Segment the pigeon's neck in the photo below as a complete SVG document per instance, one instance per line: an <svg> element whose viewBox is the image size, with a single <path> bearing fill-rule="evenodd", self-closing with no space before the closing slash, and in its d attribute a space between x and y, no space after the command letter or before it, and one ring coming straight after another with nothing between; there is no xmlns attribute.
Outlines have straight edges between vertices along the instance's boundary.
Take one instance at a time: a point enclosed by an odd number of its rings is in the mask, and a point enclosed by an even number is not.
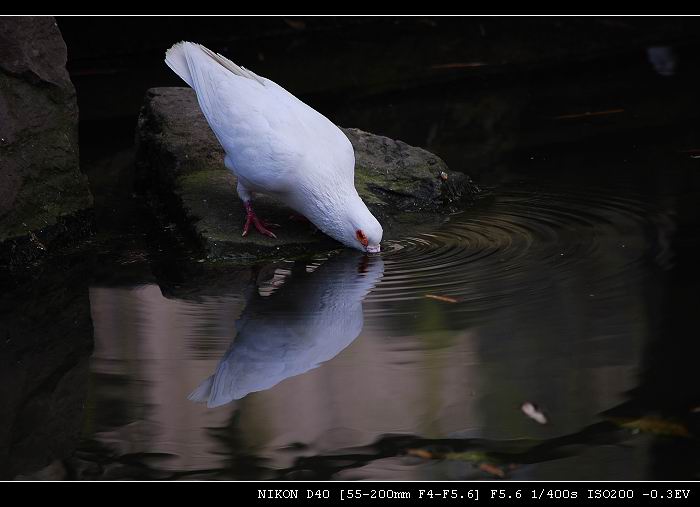
<svg viewBox="0 0 700 507"><path fill-rule="evenodd" d="M330 236L341 242L347 242L348 238L354 236L353 223L361 221L363 215L370 212L353 186L343 193L337 189L332 189L304 200L299 203L300 210L311 222Z"/></svg>

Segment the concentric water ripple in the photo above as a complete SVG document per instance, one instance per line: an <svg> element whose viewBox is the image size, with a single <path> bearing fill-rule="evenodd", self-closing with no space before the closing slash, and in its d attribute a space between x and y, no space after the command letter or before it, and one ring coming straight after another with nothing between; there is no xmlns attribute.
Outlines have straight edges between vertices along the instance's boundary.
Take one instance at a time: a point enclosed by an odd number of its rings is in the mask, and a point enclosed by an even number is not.
<svg viewBox="0 0 700 507"><path fill-rule="evenodd" d="M658 241L658 213L640 199L603 190L592 192L590 188L580 192L569 189L536 190L520 188L499 192L493 203L479 209L469 210L452 216L449 223L435 231L385 243L383 256L386 268L382 281L367 298L366 316L409 313L413 310L399 303L432 295L456 301L457 310L477 312L505 304L504 300L518 296L536 298L545 293L552 284L578 283L598 297L612 294L623 285L644 273L642 267L651 250L664 248Z"/></svg>

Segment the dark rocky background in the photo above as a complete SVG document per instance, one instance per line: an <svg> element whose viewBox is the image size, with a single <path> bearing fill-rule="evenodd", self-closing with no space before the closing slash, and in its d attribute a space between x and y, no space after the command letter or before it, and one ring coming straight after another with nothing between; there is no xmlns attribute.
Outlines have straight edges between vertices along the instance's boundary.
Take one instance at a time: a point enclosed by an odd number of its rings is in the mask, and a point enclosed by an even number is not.
<svg viewBox="0 0 700 507"><path fill-rule="evenodd" d="M53 18L0 18L0 255L0 265L28 268L10 275L0 269L0 363L1 369L0 478L35 471L71 453L91 415L84 412L92 334L88 285L97 280L128 284L145 276L135 268L154 260L152 269L165 280L187 277L156 261L179 250L166 233L150 230L151 220L135 195L134 146L137 118L148 88L183 85L163 62L164 51L178 40L195 40L276 81L342 125L362 129L428 149L442 158L452 171L463 171L482 183L496 185L507 177L508 161L537 159L531 166L546 178L620 180L674 195L673 209L679 225L672 242L681 255L665 303L670 309L658 325L660 338L648 351L646 373L633 397L633 404L654 405L662 398L681 404L698 399L694 383L698 341L684 328L688 315L697 314L698 195L700 172L685 171L693 153L699 153L697 81L700 58L700 18L490 18L105 18L63 17ZM656 143L660 131L673 153L659 149L659 173L596 174L597 156L618 156L621 143ZM647 56L650 47L672 47L677 63L674 80L658 74ZM670 476L679 461L676 447L661 442L657 451ZM543 145L561 147L551 158L536 157ZM41 262L56 244L60 255Z"/></svg>
<svg viewBox="0 0 700 507"><path fill-rule="evenodd" d="M452 170L464 171L481 183L498 183L504 175L504 163L520 155L557 142L563 145L589 138L598 141L659 126L697 121L700 110L693 99L700 38L700 20L689 17L310 17L93 18L59 17L57 21L69 48L68 69L76 87L81 115L81 156L93 188L98 216L110 220L111 213L101 214L118 195L129 194L133 185L132 173L109 166L94 170L107 150L113 153L133 147L134 127L147 88L183 84L163 62L163 52L176 41L193 39L276 81L344 127L354 127L424 148L440 156ZM660 76L649 60L649 47L670 47L676 59L675 78Z"/></svg>

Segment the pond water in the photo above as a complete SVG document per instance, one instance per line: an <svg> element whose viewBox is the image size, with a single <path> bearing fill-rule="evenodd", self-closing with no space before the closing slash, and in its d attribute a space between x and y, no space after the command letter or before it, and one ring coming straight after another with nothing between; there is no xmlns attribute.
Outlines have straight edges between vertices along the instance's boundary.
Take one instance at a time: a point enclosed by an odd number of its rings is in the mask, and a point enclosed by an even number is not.
<svg viewBox="0 0 700 507"><path fill-rule="evenodd" d="M260 458L260 467L289 468L296 458L371 443L386 433L405 433L432 438L463 437L497 440L550 438L578 431L602 411L623 402L625 392L636 385L643 349L650 336L645 295L668 252L644 203L611 195L518 188L500 191L494 202L482 210L455 214L439 230L387 243L382 255L368 257L350 250L309 260L279 262L242 271L229 287L219 287L219 294L190 298L166 297L156 282L126 287L91 286L90 305L95 335L91 392L97 414L105 410L110 415L95 425L91 437L121 453L167 453L157 466L176 471L219 470L228 477L231 459L244 452ZM464 468L393 458L353 472L353 476L393 478L457 478L480 475ZM617 466L643 471L640 449L619 447L614 453ZM542 426L523 414L521 404L529 400L546 409L550 423ZM522 478L550 477L553 468L545 465L513 474ZM602 476L613 472L597 466L581 473Z"/></svg>
<svg viewBox="0 0 700 507"><path fill-rule="evenodd" d="M695 74L680 77L675 88L650 71L644 59L622 79L603 85L602 76L584 99L578 94L585 82L564 93L561 82L536 88L529 84L492 92L482 85L476 97L459 85L398 95L388 104L369 101L357 107L340 104L333 110L340 123L358 125L434 149L454 168L473 173L489 186L488 196L470 208L449 215L436 229L384 243L382 254L369 256L345 250L247 267L209 266L170 236L154 233L115 167L128 166L129 156L92 150L102 158L90 172L100 229L89 256L59 265L66 278L16 289L5 311L23 312L43 292L35 334L53 328L86 335L92 349L83 355L72 392L82 410L61 432L75 434L69 456L30 477L169 479L529 479L699 479L697 437L700 385L696 376L698 288L697 268L700 173L693 113ZM547 418L544 425L522 409L528 402ZM666 117L658 105L671 101L676 109ZM619 91L634 82L638 87L627 95ZM478 135L488 139L475 155ZM62 315L82 314L69 323Z"/></svg>
<svg viewBox="0 0 700 507"><path fill-rule="evenodd" d="M381 256L343 251L306 260L288 260L244 270L210 295L206 286L180 297L164 293L156 282L125 286L92 285L89 296L96 345L91 361L91 397L97 419L89 437L121 454L153 455L149 466L186 477L323 477L330 465L336 478L439 479L488 478L476 463L436 462L404 455L410 446L393 456L369 452L365 462L337 465L331 455L375 443L388 433L434 438L480 439L474 448L512 448L522 454L523 438L533 446L584 430L601 419L600 413L626 402L626 393L639 384L644 352L656 335L649 315L663 273L671 263L669 235L674 229L671 218L638 198L591 188L547 188L522 186L500 189L487 206L454 214L437 230L386 243ZM631 434L620 442L584 446L570 457L548 458L507 472L509 477L523 479L575 478L648 478L650 437ZM546 412L547 424L539 424L520 409L524 402L534 403ZM320 459L319 465L300 465L299 458Z"/></svg>

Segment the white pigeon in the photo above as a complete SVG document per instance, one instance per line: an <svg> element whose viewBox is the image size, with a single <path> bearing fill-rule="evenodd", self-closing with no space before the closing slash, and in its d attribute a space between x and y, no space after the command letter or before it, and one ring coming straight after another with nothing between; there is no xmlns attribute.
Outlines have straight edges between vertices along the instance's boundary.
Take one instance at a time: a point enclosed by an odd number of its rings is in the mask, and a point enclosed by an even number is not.
<svg viewBox="0 0 700 507"><path fill-rule="evenodd" d="M362 303L367 295L383 277L384 265L381 257L369 257L356 252L345 250L327 260L311 273L306 272L306 264L297 262L291 274L281 287L267 297L254 292L243 313L236 323L237 334L232 344L219 363L213 375L206 379L188 396L191 401L206 403L210 407L216 407L244 397L250 393L269 389L288 378L302 374L333 358L350 345L361 333L364 323Z"/></svg>
<svg viewBox="0 0 700 507"><path fill-rule="evenodd" d="M223 164L238 177L237 191L245 206L246 214L243 236L247 236L251 223L261 234L276 237L253 212L252 200L256 192L273 196L306 218L322 231L347 246L368 252L379 252L383 229L361 199L354 186L355 159L352 144L341 130L324 116L269 79L263 78L199 44L181 41L166 51L165 63L195 91L199 105L210 126L226 153Z"/></svg>

